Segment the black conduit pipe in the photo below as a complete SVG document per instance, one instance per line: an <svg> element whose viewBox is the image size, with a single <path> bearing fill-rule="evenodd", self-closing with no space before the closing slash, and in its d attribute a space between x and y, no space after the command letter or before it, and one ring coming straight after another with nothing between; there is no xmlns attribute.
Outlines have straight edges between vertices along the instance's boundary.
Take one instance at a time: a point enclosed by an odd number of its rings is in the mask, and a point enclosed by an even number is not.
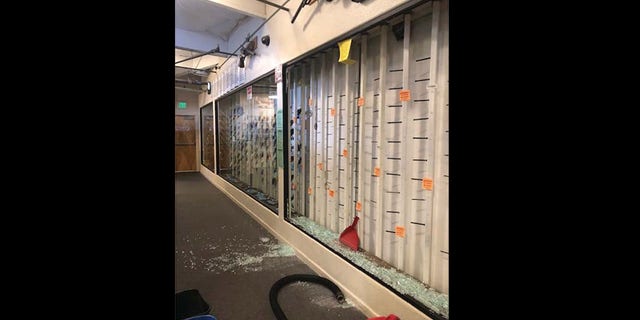
<svg viewBox="0 0 640 320"><path fill-rule="evenodd" d="M341 304L345 302L345 298L342 292L334 283L327 279L320 276L308 274L295 274L293 275L285 276L274 283L271 288L269 294L269 299L272 310L277 320L288 320L277 301L279 290L289 284L297 281L310 282L322 285L332 291L337 300Z"/></svg>

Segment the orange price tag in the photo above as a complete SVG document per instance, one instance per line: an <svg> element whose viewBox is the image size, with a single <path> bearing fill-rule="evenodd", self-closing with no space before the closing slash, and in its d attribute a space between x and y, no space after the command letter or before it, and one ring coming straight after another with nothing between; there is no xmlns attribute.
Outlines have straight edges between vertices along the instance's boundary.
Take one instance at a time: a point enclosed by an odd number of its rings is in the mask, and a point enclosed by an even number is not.
<svg viewBox="0 0 640 320"><path fill-rule="evenodd" d="M375 167L374 170L374 176L380 176L380 169L379 167Z"/></svg>
<svg viewBox="0 0 640 320"><path fill-rule="evenodd" d="M429 190L433 190L433 180L432 180L428 178L423 178L422 183L423 190L424 189Z"/></svg>
<svg viewBox="0 0 640 320"><path fill-rule="evenodd" d="M359 202L357 202L356 205L356 211L361 211L362 207L361 203Z"/></svg>
<svg viewBox="0 0 640 320"><path fill-rule="evenodd" d="M359 107L364 105L365 101L364 97L360 97L357 102L357 104Z"/></svg>
<svg viewBox="0 0 640 320"><path fill-rule="evenodd" d="M344 149L343 150L343 154L342 152L343 156L343 157L347 157L348 156L348 152L346 148Z"/></svg>
<svg viewBox="0 0 640 320"><path fill-rule="evenodd" d="M329 189L329 195L330 197L334 197L335 193L335 191L331 189Z"/></svg>
<svg viewBox="0 0 640 320"><path fill-rule="evenodd" d="M323 170L323 163L318 163L318 166L319 170Z"/></svg>
<svg viewBox="0 0 640 320"><path fill-rule="evenodd" d="M310 186L308 189L308 194L311 195L312 193L312 189Z"/></svg>
<svg viewBox="0 0 640 320"><path fill-rule="evenodd" d="M401 90L400 91L400 101L410 101L410 91L405 89Z"/></svg>
<svg viewBox="0 0 640 320"><path fill-rule="evenodd" d="M331 116L335 116L336 113L335 108L330 108L330 114Z"/></svg>
<svg viewBox="0 0 640 320"><path fill-rule="evenodd" d="M291 184L291 189L294 190L296 189L296 184L294 183Z"/></svg>
<svg viewBox="0 0 640 320"><path fill-rule="evenodd" d="M309 98L308 103L309 106L312 106L312 102L313 102L312 98Z"/></svg>
<svg viewBox="0 0 640 320"><path fill-rule="evenodd" d="M395 228L396 236L399 237L404 238L405 236L405 227L401 226L396 226Z"/></svg>

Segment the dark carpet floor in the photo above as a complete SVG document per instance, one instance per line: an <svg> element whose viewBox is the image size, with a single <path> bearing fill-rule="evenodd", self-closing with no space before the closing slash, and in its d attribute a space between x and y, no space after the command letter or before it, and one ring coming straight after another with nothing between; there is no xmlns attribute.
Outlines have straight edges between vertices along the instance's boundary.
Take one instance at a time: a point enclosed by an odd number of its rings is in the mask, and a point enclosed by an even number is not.
<svg viewBox="0 0 640 320"><path fill-rule="evenodd" d="M276 319L270 307L268 296L271 286L282 277L292 274L315 274L311 269L300 261L289 246L279 244L277 240L232 201L210 183L199 173L175 173L175 292L197 288L212 308L211 314L220 320ZM329 290L319 285L310 283L295 283L281 289L278 301L289 320L339 319L362 320L367 317L347 302L340 305Z"/></svg>

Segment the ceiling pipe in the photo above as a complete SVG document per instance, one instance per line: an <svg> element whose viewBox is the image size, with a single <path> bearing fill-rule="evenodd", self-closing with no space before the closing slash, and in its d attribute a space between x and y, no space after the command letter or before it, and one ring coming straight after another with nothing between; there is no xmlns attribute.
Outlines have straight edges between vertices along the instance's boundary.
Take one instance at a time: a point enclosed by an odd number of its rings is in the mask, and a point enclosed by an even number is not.
<svg viewBox="0 0 640 320"><path fill-rule="evenodd" d="M256 0L258 1L274 7L284 10L288 12L289 12L289 9L283 6L278 5L272 2L265 0Z"/></svg>
<svg viewBox="0 0 640 320"><path fill-rule="evenodd" d="M201 93L205 91L206 90L200 90L192 89L184 87L177 87L176 85L175 89L180 90L192 92Z"/></svg>
<svg viewBox="0 0 640 320"><path fill-rule="evenodd" d="M179 68L186 69L196 71L201 71L209 73L214 72L212 73L216 73L216 71L211 70L217 67L215 65L209 68L201 69L186 67L180 66L176 66L174 67Z"/></svg>
<svg viewBox="0 0 640 320"><path fill-rule="evenodd" d="M195 85L207 85L207 82L203 82L195 80L186 79L175 79L176 84L177 83Z"/></svg>
<svg viewBox="0 0 640 320"><path fill-rule="evenodd" d="M235 56L237 51L243 48L244 44L250 41L251 38L272 18L275 14L281 10L281 8L279 8L275 10L273 14L259 26L257 27L255 31L246 37L245 41L240 44L240 46L231 54ZM217 68L220 68L229 60L231 56L230 56ZM291 0L287 0L281 5L283 7Z"/></svg>
<svg viewBox="0 0 640 320"><path fill-rule="evenodd" d="M223 54L228 55L227 59L229 59L230 56L234 56L236 55L234 51L234 53L228 53L220 51L219 46L217 46L217 47L209 51L205 52L199 54L182 60L175 62L175 64L181 63L187 61L206 55L213 55L213 53L219 53Z"/></svg>

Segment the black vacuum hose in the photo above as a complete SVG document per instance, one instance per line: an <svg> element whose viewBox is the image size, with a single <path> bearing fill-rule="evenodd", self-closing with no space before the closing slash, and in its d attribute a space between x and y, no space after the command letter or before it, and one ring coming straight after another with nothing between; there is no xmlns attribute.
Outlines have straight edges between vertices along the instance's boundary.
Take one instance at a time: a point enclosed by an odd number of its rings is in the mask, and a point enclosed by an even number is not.
<svg viewBox="0 0 640 320"><path fill-rule="evenodd" d="M269 298L272 310L277 319L278 320L287 320L287 318L279 305L277 300L280 289L289 284L297 281L317 283L324 286L332 291L339 303L344 303L345 299L344 295L340 289L335 284L329 280L320 276L308 274L295 274L293 275L285 276L274 283L271 288L269 294Z"/></svg>

